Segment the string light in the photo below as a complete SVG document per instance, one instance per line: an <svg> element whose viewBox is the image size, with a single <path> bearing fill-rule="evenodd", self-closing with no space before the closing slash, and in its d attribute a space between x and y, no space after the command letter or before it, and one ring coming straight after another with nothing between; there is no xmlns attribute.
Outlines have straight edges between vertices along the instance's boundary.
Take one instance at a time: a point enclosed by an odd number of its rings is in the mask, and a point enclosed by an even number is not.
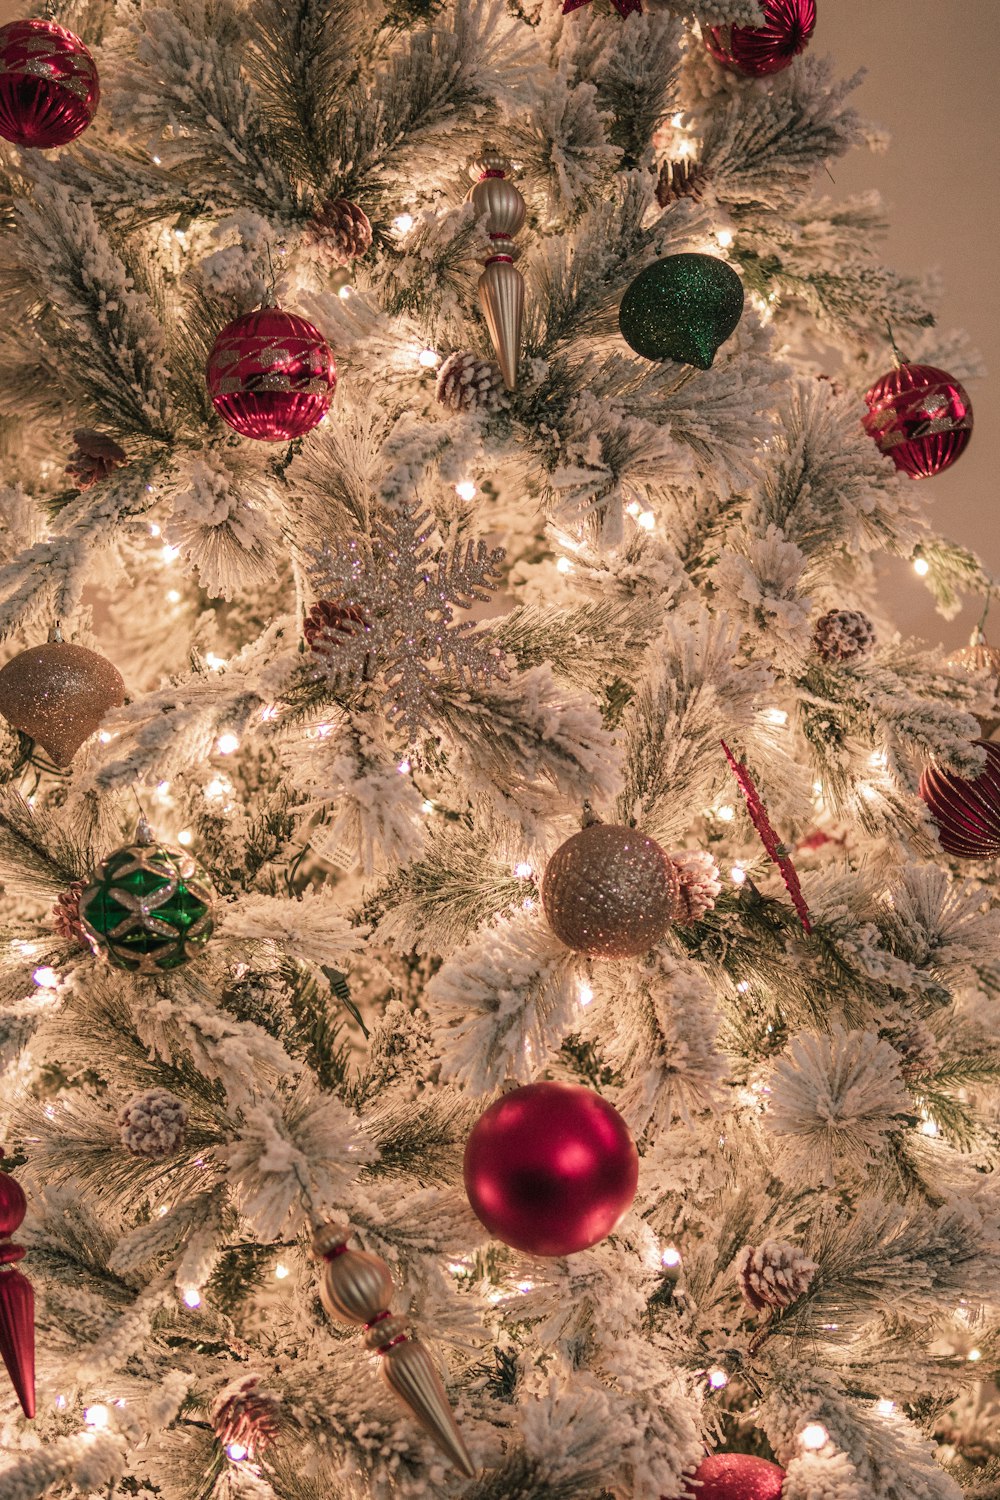
<svg viewBox="0 0 1000 1500"><path fill-rule="evenodd" d="M683 114L680 112L676 112L671 118L671 123L674 128L677 129L681 128L683 123Z"/></svg>
<svg viewBox="0 0 1000 1500"><path fill-rule="evenodd" d="M477 492L477 488L474 482L470 480L463 480L456 484L455 489L457 494L460 499L467 502L473 500Z"/></svg>
<svg viewBox="0 0 1000 1500"><path fill-rule="evenodd" d="M35 970L32 977L36 985L44 989L56 989L60 982L58 973L51 966L42 966Z"/></svg>
<svg viewBox="0 0 1000 1500"><path fill-rule="evenodd" d="M734 237L733 232L728 229L721 229L717 231L715 236L719 246L724 249L728 248L732 245Z"/></svg>
<svg viewBox="0 0 1000 1500"><path fill-rule="evenodd" d="M745 883L747 878L746 871L739 865L734 865L730 872L730 877L734 885L740 886Z"/></svg>
<svg viewBox="0 0 1000 1500"><path fill-rule="evenodd" d="M180 550L178 547L165 543L161 550L161 555L162 561L166 564L171 564L180 556Z"/></svg>
<svg viewBox="0 0 1000 1500"><path fill-rule="evenodd" d="M514 867L514 873L517 878L522 879L530 879L533 875L533 869L530 863L521 860Z"/></svg>
<svg viewBox="0 0 1000 1500"><path fill-rule="evenodd" d="M557 571L563 574L568 574L572 572L574 568L573 562L568 557L561 556L557 559L556 566Z"/></svg>
<svg viewBox="0 0 1000 1500"><path fill-rule="evenodd" d="M228 1458L234 1462L241 1462L247 1458L249 1450L241 1443L234 1441L226 1445L226 1453Z"/></svg>
<svg viewBox="0 0 1000 1500"><path fill-rule="evenodd" d="M349 285L346 284L339 288L338 295L341 300L346 300L353 294L353 288Z"/></svg>
<svg viewBox="0 0 1000 1500"><path fill-rule="evenodd" d="M238 736L230 730L219 736L216 747L218 754L227 755L234 753L240 747L240 741Z"/></svg>
<svg viewBox="0 0 1000 1500"><path fill-rule="evenodd" d="M179 590L175 589L169 589L166 594L166 598L168 602L176 604L181 600L181 594Z"/></svg>
<svg viewBox="0 0 1000 1500"><path fill-rule="evenodd" d="M717 1368L708 1372L708 1378L709 1384L713 1390L720 1390L725 1388L729 1382L729 1376L724 1370Z"/></svg>
<svg viewBox="0 0 1000 1500"><path fill-rule="evenodd" d="M788 722L789 715L787 711L776 708L770 708L765 711L765 718L771 723L777 726L785 726Z"/></svg>
<svg viewBox="0 0 1000 1500"><path fill-rule="evenodd" d="M682 1258L680 1253L674 1246L668 1246L663 1251L661 1255L661 1264L666 1268L674 1268L680 1266Z"/></svg>
<svg viewBox="0 0 1000 1500"><path fill-rule="evenodd" d="M535 1283L529 1280L528 1280L517 1283L517 1288L520 1293L525 1294L534 1289Z"/></svg>
<svg viewBox="0 0 1000 1500"><path fill-rule="evenodd" d="M405 212L395 217L393 222L396 230L402 234L408 233L413 226L415 221L412 215Z"/></svg>
<svg viewBox="0 0 1000 1500"><path fill-rule="evenodd" d="M876 1404L876 1410L879 1415L884 1416L888 1416L892 1415L895 1409L895 1402L886 1398L881 1398Z"/></svg>
<svg viewBox="0 0 1000 1500"><path fill-rule="evenodd" d="M149 528L150 535L155 538L161 536L161 526L156 523L150 523Z"/></svg>
<svg viewBox="0 0 1000 1500"><path fill-rule="evenodd" d="M579 987L579 1003L581 1007L585 1007L592 1003L594 996L593 988L585 981L581 981Z"/></svg>
<svg viewBox="0 0 1000 1500"><path fill-rule="evenodd" d="M829 1440L829 1434L823 1423L815 1422L806 1425L801 1432L798 1439L800 1446L809 1451L817 1451L824 1447Z"/></svg>
<svg viewBox="0 0 1000 1500"><path fill-rule="evenodd" d="M92 1429L101 1430L107 1428L110 1418L110 1412L108 1407L101 1402L84 1408L83 1418L86 1425Z"/></svg>
<svg viewBox="0 0 1000 1500"><path fill-rule="evenodd" d="M936 1122L929 1117L925 1117L922 1122L920 1127L921 1133L925 1136L933 1138L939 1134L939 1128Z"/></svg>
<svg viewBox="0 0 1000 1500"><path fill-rule="evenodd" d="M220 800L231 795L234 789L232 783L228 777L218 776L212 779L204 788L203 794L206 800L213 801Z"/></svg>
<svg viewBox="0 0 1000 1500"><path fill-rule="evenodd" d="M982 1357L981 1351L977 1348L972 1348L967 1355L967 1361L972 1362L978 1362Z"/></svg>
<svg viewBox="0 0 1000 1500"><path fill-rule="evenodd" d="M728 822L733 820L735 816L735 809L732 805L724 804L716 809L715 814L719 821L724 822Z"/></svg>
<svg viewBox="0 0 1000 1500"><path fill-rule="evenodd" d="M656 520L655 514L651 511L642 511L636 518L637 523L641 528L647 531L651 531L655 528Z"/></svg>
<svg viewBox="0 0 1000 1500"><path fill-rule="evenodd" d="M737 992L741 994L746 994L750 989L750 983L746 980L742 980L737 983L736 988Z"/></svg>
<svg viewBox="0 0 1000 1500"><path fill-rule="evenodd" d="M185 847L190 846L193 841L193 832L189 829L183 829L177 834L178 843Z"/></svg>
<svg viewBox="0 0 1000 1500"><path fill-rule="evenodd" d="M275 1267L274 1273L275 1279L282 1280L287 1278L290 1274L289 1268L283 1262L278 1262Z"/></svg>
<svg viewBox="0 0 1000 1500"><path fill-rule="evenodd" d="M210 670L217 671L222 669L225 665L225 659L211 651L205 652L205 661Z"/></svg>
<svg viewBox="0 0 1000 1500"><path fill-rule="evenodd" d="M100 743L105 744L109 743L113 737L110 732L103 730L99 732L98 738Z"/></svg>
<svg viewBox="0 0 1000 1500"><path fill-rule="evenodd" d="M151 157L152 163L158 166L161 164L161 158L157 155L153 154Z"/></svg>
<svg viewBox="0 0 1000 1500"><path fill-rule="evenodd" d="M183 1291L182 1299L187 1307L193 1309L198 1308L201 1304L201 1298L200 1293L196 1287L189 1287Z"/></svg>
<svg viewBox="0 0 1000 1500"><path fill-rule="evenodd" d="M431 814L434 810L434 802L430 799L424 799L422 806L422 811L426 814Z"/></svg>
<svg viewBox="0 0 1000 1500"><path fill-rule="evenodd" d="M913 567L918 576L924 577L930 572L930 565L926 558L922 556L918 556L913 559Z"/></svg>
<svg viewBox="0 0 1000 1500"><path fill-rule="evenodd" d="M411 769L411 763L409 759L404 757L397 765L397 772L402 775L408 775Z"/></svg>
<svg viewBox="0 0 1000 1500"><path fill-rule="evenodd" d="M426 369L435 368L440 361L440 355L434 350L429 348L424 348L420 353L418 357L418 361L421 366Z"/></svg>

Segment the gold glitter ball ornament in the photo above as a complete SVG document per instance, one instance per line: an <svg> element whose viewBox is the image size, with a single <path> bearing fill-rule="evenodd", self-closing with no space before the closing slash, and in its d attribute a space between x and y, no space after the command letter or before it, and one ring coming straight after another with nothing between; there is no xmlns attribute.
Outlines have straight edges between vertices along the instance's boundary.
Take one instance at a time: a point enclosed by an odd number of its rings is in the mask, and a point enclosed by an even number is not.
<svg viewBox="0 0 1000 1500"><path fill-rule="evenodd" d="M636 957L646 952L663 937L678 911L679 876L669 857L652 838L630 827L595 823L569 838L550 859L542 883L542 902L546 918L555 935L570 948L593 957L617 959Z"/></svg>
<svg viewBox="0 0 1000 1500"><path fill-rule="evenodd" d="M0 713L16 729L35 740L59 767L68 765L81 745L97 730L107 712L125 701L124 681L112 663L95 652L81 646L60 641L51 641L22 651L0 670Z"/></svg>

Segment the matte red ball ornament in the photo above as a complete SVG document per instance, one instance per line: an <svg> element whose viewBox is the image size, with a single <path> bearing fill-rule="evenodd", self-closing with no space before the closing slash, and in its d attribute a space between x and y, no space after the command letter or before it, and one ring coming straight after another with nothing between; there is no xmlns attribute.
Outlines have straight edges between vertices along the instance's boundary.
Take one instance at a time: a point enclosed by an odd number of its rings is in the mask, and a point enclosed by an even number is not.
<svg viewBox="0 0 1000 1500"><path fill-rule="evenodd" d="M903 363L878 380L865 395L868 411L862 423L882 453L892 458L897 468L915 478L932 477L955 463L969 442L973 426L973 412L969 396L959 381L946 372L932 366Z"/></svg>
<svg viewBox="0 0 1000 1500"><path fill-rule="evenodd" d="M957 857L984 860L1000 856L1000 744L976 740L986 751L986 766L976 778L967 778L930 766L924 771L919 784L919 793L929 809L938 830L940 843L945 852Z"/></svg>
<svg viewBox="0 0 1000 1500"><path fill-rule="evenodd" d="M739 1454L714 1454L705 1458L689 1481L688 1500L780 1500L785 1476L783 1469L768 1461L751 1455Z"/></svg>
<svg viewBox="0 0 1000 1500"><path fill-rule="evenodd" d="M91 122L97 110L100 94L97 70L92 55L78 36L51 20L30 19L11 22L0 29L0 136L18 146L45 149L66 145L82 133Z"/></svg>
<svg viewBox="0 0 1000 1500"><path fill-rule="evenodd" d="M306 320L274 306L266 306L229 323L217 336L207 364L206 377L215 410L242 436L264 441L287 441L304 436L320 422L328 410L338 377L332 353L320 332Z"/></svg>
<svg viewBox="0 0 1000 1500"><path fill-rule="evenodd" d="M10 1238L23 1221L27 1206L23 1190L18 1182L7 1173L0 1171L0 1354L25 1416L32 1419L35 1414L35 1372L34 1295L30 1281L15 1266L25 1253L22 1247L11 1243Z"/></svg>
<svg viewBox="0 0 1000 1500"><path fill-rule="evenodd" d="M638 1152L621 1114L597 1093L582 1087L552 1082L542 1082L515 1089L488 1108L473 1127L467 1142L464 1159L464 1185L473 1211L493 1236L513 1248L541 1256L564 1256L592 1247L612 1232L633 1202L638 1182Z"/></svg>
<svg viewBox="0 0 1000 1500"><path fill-rule="evenodd" d="M763 77L784 70L808 44L816 25L816 0L762 0L761 7L765 20L763 27L743 27L729 23L707 28L704 33L706 45L715 59L731 70L750 77Z"/></svg>

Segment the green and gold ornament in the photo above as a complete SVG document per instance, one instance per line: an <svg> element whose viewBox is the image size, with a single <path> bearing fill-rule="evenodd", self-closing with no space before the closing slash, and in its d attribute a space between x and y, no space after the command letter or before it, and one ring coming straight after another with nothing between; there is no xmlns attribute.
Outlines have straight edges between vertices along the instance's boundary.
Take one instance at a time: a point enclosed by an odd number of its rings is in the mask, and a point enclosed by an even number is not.
<svg viewBox="0 0 1000 1500"><path fill-rule="evenodd" d="M680 253L655 261L640 272L625 292L619 308L619 328L627 344L638 354L650 360L670 359L706 370L712 366L717 349L732 335L741 318L744 305L744 290L739 275L722 259L701 253Z"/></svg>
<svg viewBox="0 0 1000 1500"><path fill-rule="evenodd" d="M111 853L97 868L80 898L80 916L93 952L106 956L113 965L131 972L150 973L176 968L190 961L207 943L213 929L212 908L214 893L206 873L189 852L157 843L146 819L140 819L133 842Z"/></svg>

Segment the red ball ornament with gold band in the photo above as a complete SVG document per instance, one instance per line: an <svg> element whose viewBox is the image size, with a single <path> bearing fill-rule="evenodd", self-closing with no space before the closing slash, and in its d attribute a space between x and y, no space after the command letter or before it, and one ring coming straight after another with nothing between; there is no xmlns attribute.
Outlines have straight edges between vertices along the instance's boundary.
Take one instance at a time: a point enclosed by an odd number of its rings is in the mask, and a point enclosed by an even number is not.
<svg viewBox="0 0 1000 1500"><path fill-rule="evenodd" d="M12 22L0 28L0 136L18 146L47 150L70 143L88 127L96 112L100 97L98 74L93 57L81 39L72 32L48 19L27 19Z"/></svg>
<svg viewBox="0 0 1000 1500"><path fill-rule="evenodd" d="M892 458L896 467L913 478L932 477L955 463L967 446L974 426L971 400L960 382L948 373L933 366L902 362L873 385L864 396L868 411L862 423L882 453Z"/></svg>
<svg viewBox="0 0 1000 1500"><path fill-rule="evenodd" d="M319 330L305 319L270 304L234 320L218 334L208 359L206 378L214 407L221 417L240 435L263 441L288 441L304 436L322 420L328 410L338 380L333 354Z"/></svg>
<svg viewBox="0 0 1000 1500"><path fill-rule="evenodd" d="M762 0L761 7L766 23L761 27L745 27L728 23L707 28L704 35L707 48L716 60L731 70L750 77L764 77L786 69L808 44L816 25L816 0Z"/></svg>

